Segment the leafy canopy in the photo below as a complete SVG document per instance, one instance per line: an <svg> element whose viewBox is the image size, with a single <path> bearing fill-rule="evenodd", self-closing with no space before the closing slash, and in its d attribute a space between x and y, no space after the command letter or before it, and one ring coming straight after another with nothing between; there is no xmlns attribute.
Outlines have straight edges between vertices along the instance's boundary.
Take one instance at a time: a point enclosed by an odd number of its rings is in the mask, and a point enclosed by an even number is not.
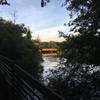
<svg viewBox="0 0 100 100"><path fill-rule="evenodd" d="M42 60L42 59L37 46L34 43L31 38L31 31L27 28L26 28L24 24L18 25L20 24L15 24L9 21L6 21L1 18L0 21L0 54L8 57L14 60L15 62L16 63L23 67L26 70L32 74L35 75L40 72L42 71L42 67L40 67L40 63Z"/></svg>
<svg viewBox="0 0 100 100"><path fill-rule="evenodd" d="M71 30L71 31L80 33L76 36L65 36L66 40L65 44L64 45L65 50L64 57L65 55L67 59L73 62L85 63L90 64L94 64L99 65L100 63L100 43L100 14L99 16L100 10L100 6L99 8L100 3L99 0L65 0L67 1L63 4L67 7L65 8L71 12L71 17L73 17L73 15L77 16L73 19L75 20L70 21L68 25L72 27Z"/></svg>

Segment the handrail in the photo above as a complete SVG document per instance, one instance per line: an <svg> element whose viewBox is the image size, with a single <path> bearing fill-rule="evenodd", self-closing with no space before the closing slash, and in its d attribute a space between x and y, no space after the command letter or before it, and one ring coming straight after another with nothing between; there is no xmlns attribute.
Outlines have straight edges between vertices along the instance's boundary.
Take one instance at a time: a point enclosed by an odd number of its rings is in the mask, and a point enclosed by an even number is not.
<svg viewBox="0 0 100 100"><path fill-rule="evenodd" d="M9 59L6 57L0 55L0 71L4 76L6 80L8 83L12 88L13 99L11 100L65 100L62 97L51 90L43 85L31 75L19 66L18 65L14 63L14 61Z"/></svg>

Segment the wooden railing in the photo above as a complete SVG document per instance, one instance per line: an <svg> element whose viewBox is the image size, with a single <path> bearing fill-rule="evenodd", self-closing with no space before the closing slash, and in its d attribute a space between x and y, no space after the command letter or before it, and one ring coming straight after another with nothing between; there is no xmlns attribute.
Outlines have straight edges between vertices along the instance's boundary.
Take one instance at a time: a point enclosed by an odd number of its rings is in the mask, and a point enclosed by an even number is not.
<svg viewBox="0 0 100 100"><path fill-rule="evenodd" d="M35 79L28 73L19 66L18 65L14 63L15 62L5 57L1 56L0 57L0 74L1 72L4 77L6 81L10 88L9 92L11 92L12 99L9 100L64 100L63 98L54 92L43 85L38 81Z"/></svg>
<svg viewBox="0 0 100 100"><path fill-rule="evenodd" d="M58 56L60 52L59 53L59 49L55 48L44 48L40 50L40 51L43 56Z"/></svg>

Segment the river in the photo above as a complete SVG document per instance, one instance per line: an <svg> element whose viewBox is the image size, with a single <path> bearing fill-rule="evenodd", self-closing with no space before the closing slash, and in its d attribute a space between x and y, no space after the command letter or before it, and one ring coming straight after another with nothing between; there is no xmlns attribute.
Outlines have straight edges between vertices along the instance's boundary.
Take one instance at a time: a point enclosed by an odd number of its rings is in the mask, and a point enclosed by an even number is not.
<svg viewBox="0 0 100 100"><path fill-rule="evenodd" d="M44 70L43 73L43 78L46 79L46 77L49 73L49 70L54 69L56 68L59 63L59 58L58 57L54 57L50 56L51 57L43 57L43 61L44 60L42 64Z"/></svg>

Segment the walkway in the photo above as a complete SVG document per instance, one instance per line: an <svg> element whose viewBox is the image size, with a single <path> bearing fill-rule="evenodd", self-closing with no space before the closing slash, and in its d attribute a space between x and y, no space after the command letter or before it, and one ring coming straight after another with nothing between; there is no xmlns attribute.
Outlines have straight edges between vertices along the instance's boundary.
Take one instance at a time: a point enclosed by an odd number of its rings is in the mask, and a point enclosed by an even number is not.
<svg viewBox="0 0 100 100"><path fill-rule="evenodd" d="M9 92L8 91L7 83L6 82L1 74L0 75L0 100L10 100L9 96L8 95Z"/></svg>
<svg viewBox="0 0 100 100"><path fill-rule="evenodd" d="M53 91L47 88L37 80L34 78L33 77L33 76L28 73L23 69L19 66L14 63L15 62L5 57L1 56L0 57L0 100L64 100L61 96L57 94Z"/></svg>

